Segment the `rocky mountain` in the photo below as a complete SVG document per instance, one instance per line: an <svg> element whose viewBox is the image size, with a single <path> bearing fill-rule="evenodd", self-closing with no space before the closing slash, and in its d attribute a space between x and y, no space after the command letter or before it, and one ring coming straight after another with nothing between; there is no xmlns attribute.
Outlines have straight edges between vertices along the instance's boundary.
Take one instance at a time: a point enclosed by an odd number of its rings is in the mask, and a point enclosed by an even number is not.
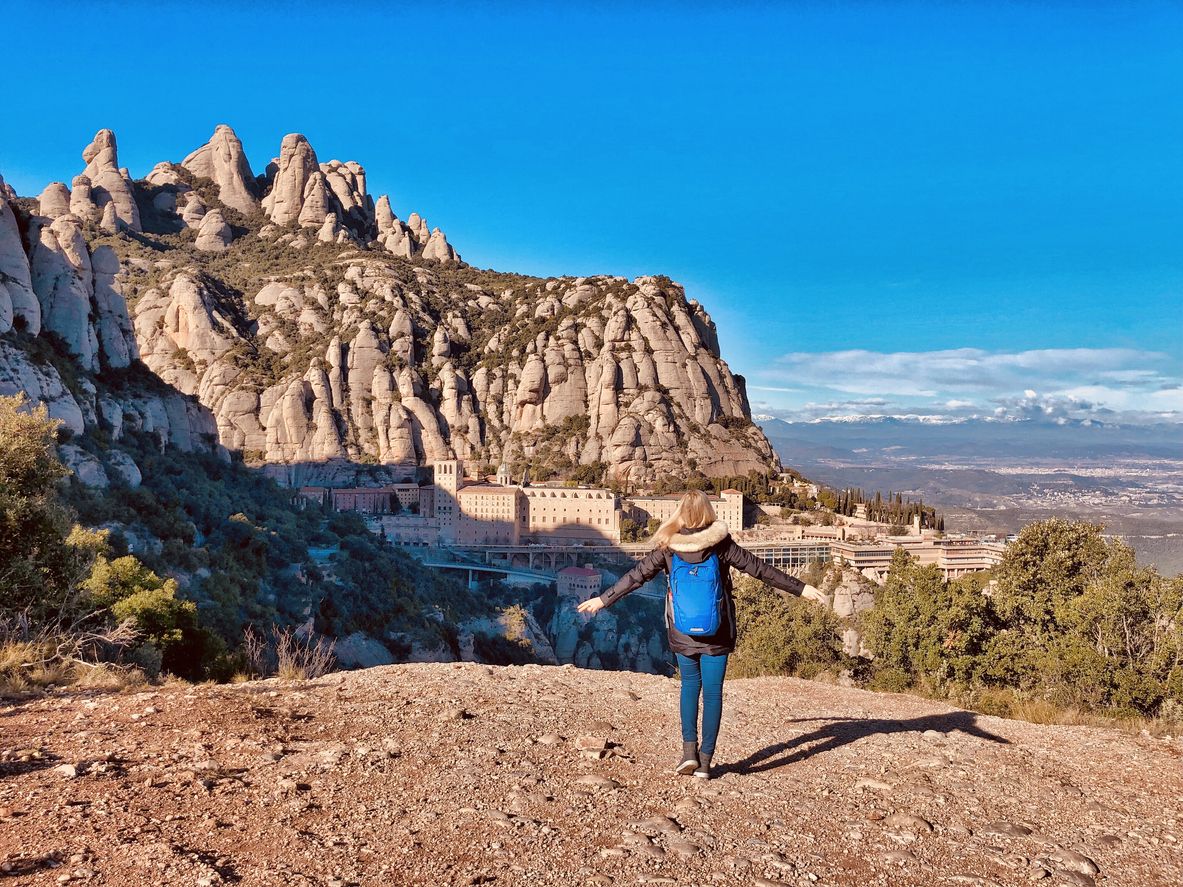
<svg viewBox="0 0 1183 887"><path fill-rule="evenodd" d="M194 884L572 885L713 884L729 887L804 885L1093 885L1165 887L1183 882L1180 742L1091 727L1045 726L981 716L933 701L784 678L729 680L714 781L671 774L678 743L678 682L664 677L573 668L420 664L383 667L302 682L270 680L227 685L168 684L136 692L66 691L0 709L0 870L15 887L45 883Z"/></svg>
<svg viewBox="0 0 1183 887"><path fill-rule="evenodd" d="M569 474L579 466L636 480L696 469L714 477L769 469L777 460L763 433L752 424L743 381L721 359L715 326L703 307L665 277L533 278L476 269L464 264L444 234L413 211L400 220L385 194L375 201L367 190L365 170L357 162L321 161L305 137L290 133L263 174L256 176L233 129L219 125L210 140L176 163L161 162L141 181L119 166L115 133L103 129L83 152L84 170L70 181L49 184L36 201L19 199L7 188L0 199L0 333L13 326L26 338L52 333L85 372L68 381L47 366L34 366L11 342L0 345L0 391L26 389L79 431L91 425L116 435L125 420L179 439L215 435L211 444L243 452L251 462L417 464L455 456L491 466L503 461L541 477ZM179 396L146 403L96 399L92 377L123 370L139 360Z"/></svg>

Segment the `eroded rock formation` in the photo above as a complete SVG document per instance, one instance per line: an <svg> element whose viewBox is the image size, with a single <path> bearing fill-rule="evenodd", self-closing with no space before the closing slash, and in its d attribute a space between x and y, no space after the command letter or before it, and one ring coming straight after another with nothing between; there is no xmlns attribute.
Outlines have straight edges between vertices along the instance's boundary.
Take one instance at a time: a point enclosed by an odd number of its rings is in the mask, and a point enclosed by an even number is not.
<svg viewBox="0 0 1183 887"><path fill-rule="evenodd" d="M259 211L259 202L253 192L254 177L240 141L231 127L220 123L216 128L211 140L184 158L181 165L196 176L211 180L219 188L219 198L224 204L237 210L247 216Z"/></svg>
<svg viewBox="0 0 1183 887"><path fill-rule="evenodd" d="M117 147L115 134L109 128L98 131L93 141L82 152L83 161L87 164L83 173L91 187L91 198L100 211L109 203L115 206L114 212L120 224L132 231L141 231L140 217L128 171L118 166Z"/></svg>
<svg viewBox="0 0 1183 887"><path fill-rule="evenodd" d="M303 135L286 135L258 205L249 164L232 129L219 125L212 138L177 165L162 162L137 186L117 165L115 136L103 129L83 153L88 165L69 190L59 182L46 188L28 225L29 258L10 208L0 201L0 329L19 317L27 330L52 329L87 371L125 367L140 357L167 384L198 399L224 445L270 463L304 463L338 459L395 464L459 457L494 465L506 460L531 466L536 476L572 473L580 465L635 481L696 469L715 477L766 469L776 462L768 441L750 422L743 384L721 359L713 322L702 307L666 278L533 278L474 271L463 264L443 232L414 211L402 222L384 194L375 202L367 192L365 169L355 162L321 161ZM140 230L135 188L157 224L172 217L168 227L133 239L125 234ZM248 231L235 240L226 215L232 208ZM211 272L207 254L228 251L231 261ZM95 221L113 235L92 251ZM234 261L239 241L250 244L250 259ZM256 205L269 222L257 228Z"/></svg>

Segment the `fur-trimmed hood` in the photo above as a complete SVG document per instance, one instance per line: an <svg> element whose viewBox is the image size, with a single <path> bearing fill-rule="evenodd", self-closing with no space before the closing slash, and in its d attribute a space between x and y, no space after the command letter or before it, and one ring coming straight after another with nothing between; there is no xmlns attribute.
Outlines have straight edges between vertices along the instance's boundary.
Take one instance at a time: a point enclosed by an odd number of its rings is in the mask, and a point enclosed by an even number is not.
<svg viewBox="0 0 1183 887"><path fill-rule="evenodd" d="M729 528L726 522L717 519L707 527L694 531L688 532L684 529L673 536L667 546L670 550L681 553L685 553L703 551L712 547L726 539L729 534Z"/></svg>

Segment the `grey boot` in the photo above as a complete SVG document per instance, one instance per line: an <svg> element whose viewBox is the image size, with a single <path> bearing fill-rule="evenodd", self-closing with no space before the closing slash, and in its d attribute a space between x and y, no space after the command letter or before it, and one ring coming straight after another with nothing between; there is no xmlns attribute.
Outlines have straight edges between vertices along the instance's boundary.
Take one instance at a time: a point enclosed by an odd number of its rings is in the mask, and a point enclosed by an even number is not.
<svg viewBox="0 0 1183 887"><path fill-rule="evenodd" d="M698 757L699 761L698 766L694 771L693 775L698 778L707 779L711 779L711 761L714 753L708 754L700 753Z"/></svg>
<svg viewBox="0 0 1183 887"><path fill-rule="evenodd" d="M676 773L680 775L688 775L694 772L699 765L698 745L696 741L685 742L684 740L681 761L676 768Z"/></svg>

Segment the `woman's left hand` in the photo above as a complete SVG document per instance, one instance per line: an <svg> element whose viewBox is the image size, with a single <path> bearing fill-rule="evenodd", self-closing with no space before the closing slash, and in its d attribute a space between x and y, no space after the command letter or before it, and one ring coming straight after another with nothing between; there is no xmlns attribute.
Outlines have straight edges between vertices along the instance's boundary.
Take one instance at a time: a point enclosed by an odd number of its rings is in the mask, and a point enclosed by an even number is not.
<svg viewBox="0 0 1183 887"><path fill-rule="evenodd" d="M587 599L578 605L577 610L580 613L590 615L594 614L604 607L604 601L598 596Z"/></svg>

